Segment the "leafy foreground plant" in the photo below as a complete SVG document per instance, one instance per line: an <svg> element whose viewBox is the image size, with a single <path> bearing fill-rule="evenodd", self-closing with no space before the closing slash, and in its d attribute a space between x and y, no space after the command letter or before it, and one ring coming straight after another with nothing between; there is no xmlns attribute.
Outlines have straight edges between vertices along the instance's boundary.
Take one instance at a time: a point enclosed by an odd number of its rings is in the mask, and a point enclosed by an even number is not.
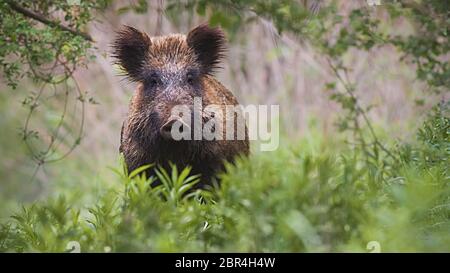
<svg viewBox="0 0 450 273"><path fill-rule="evenodd" d="M147 178L138 174L150 166L145 166L131 174L118 170L121 188L112 187L94 206L79 208L67 197L62 196L54 200L25 207L0 227L0 251L43 252L80 251L84 252L135 251L179 252L189 251L288 252L319 251L366 251L375 244L381 252L396 251L450 251L450 182L448 173L449 159L449 121L447 108L438 107L420 130L418 136L419 143L400 146L396 152L402 159L393 169L391 177L381 178L372 167L368 169L363 151L345 148L338 152L326 141L320 142L315 152L308 152L301 143L270 153L253 154L249 159L240 159L235 166L228 166L228 172L221 177L221 187L210 190L192 190L198 180L198 176L189 176L190 168L179 172L173 165L170 171L158 168L157 178ZM149 187L156 179L162 183L156 187Z"/></svg>

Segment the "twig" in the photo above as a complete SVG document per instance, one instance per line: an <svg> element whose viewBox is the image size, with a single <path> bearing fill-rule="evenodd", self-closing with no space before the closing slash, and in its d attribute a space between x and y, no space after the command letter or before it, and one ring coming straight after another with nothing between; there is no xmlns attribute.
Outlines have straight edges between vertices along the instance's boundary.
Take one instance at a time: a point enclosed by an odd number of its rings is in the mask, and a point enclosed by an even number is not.
<svg viewBox="0 0 450 273"><path fill-rule="evenodd" d="M57 22L51 20L40 14L25 8L12 1L8 1L9 6L14 10L19 13L20 13L25 16L33 19L47 25L61 29L61 30L69 32L73 34L81 37L88 41L92 42L94 41L92 37L87 33L79 31L63 25Z"/></svg>
<svg viewBox="0 0 450 273"><path fill-rule="evenodd" d="M53 163L61 160L65 158L70 154L72 153L74 149L78 146L83 134L84 129L85 117L85 111L86 113L85 106L85 102L81 88L78 82L74 76L72 74L72 77L71 77L74 82L76 89L78 93L79 97L78 97L81 104L81 116L80 127L75 141L71 146L68 151L67 151L62 155L57 158L50 159L46 159L44 163Z"/></svg>
<svg viewBox="0 0 450 273"><path fill-rule="evenodd" d="M356 97L349 86L347 85L349 85L342 77L339 72L337 67L333 64L330 58L326 58L329 65L333 71L333 72L337 78L342 84L343 85L346 92L353 100L355 102L355 106L358 113L363 117L364 121L369 129L370 133L371 134L373 139L373 143L383 150L386 154L396 161L397 161L397 157L395 156L386 148L384 146L378 139L369 119L366 114L366 113L362 107L357 103L358 101Z"/></svg>

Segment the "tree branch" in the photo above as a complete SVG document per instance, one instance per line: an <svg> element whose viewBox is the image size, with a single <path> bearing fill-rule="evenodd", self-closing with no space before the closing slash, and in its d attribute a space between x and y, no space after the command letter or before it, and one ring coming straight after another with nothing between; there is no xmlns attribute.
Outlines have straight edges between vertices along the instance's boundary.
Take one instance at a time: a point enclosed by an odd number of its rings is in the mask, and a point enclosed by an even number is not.
<svg viewBox="0 0 450 273"><path fill-rule="evenodd" d="M47 25L58 28L64 31L67 31L75 35L83 37L86 40L93 42L93 40L91 36L87 33L79 31L63 25L57 22L52 21L40 14L29 10L11 1L8 1L9 6L15 11L25 16L33 19Z"/></svg>
<svg viewBox="0 0 450 273"><path fill-rule="evenodd" d="M348 95L350 97L355 101L355 107L356 113L361 115L366 124L373 139L373 143L383 150L386 154L396 161L397 161L397 157L393 154L380 142L370 121L367 115L366 116L366 111L358 104L358 100L357 98L350 87L348 82L344 80L344 79L340 74L337 67L333 64L332 60L328 57L326 59L330 67L337 78L341 83L343 86L345 91Z"/></svg>

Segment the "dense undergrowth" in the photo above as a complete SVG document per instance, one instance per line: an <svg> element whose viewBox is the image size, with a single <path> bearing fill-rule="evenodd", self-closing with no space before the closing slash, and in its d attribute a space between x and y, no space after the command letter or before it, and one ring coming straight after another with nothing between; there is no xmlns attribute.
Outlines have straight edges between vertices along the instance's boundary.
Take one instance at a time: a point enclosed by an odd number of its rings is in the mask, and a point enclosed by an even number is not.
<svg viewBox="0 0 450 273"><path fill-rule="evenodd" d="M37 252L79 251L84 252L126 252L130 251L161 252L193 251L198 252L246 251L253 252L380 251L384 252L399 251L450 251L450 184L448 167L450 150L448 109L440 105L420 128L415 141L395 145L390 150L400 157L398 162L385 161L383 168L370 164L361 150L335 140L322 140L318 137L311 137L283 145L275 153L254 153L250 158L239 160L235 166L228 166L228 173L221 176L221 187L185 194L198 179L189 175L189 170L159 170L158 175L163 184L156 188L148 187L154 178L147 179L136 172L128 174L121 168L115 170L120 181L99 197L95 205L79 206L72 197L63 195L57 198L25 207L0 226L0 251Z"/></svg>

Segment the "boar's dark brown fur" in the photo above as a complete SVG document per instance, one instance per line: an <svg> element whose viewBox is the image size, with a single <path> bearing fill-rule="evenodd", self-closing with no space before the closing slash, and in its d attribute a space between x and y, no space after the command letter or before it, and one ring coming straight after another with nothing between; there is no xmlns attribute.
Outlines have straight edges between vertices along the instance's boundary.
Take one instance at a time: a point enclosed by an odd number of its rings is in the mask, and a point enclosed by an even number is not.
<svg viewBox="0 0 450 273"><path fill-rule="evenodd" d="M122 66L130 80L138 83L138 87L131 101L128 116L122 126L120 150L124 156L129 172L143 165L153 163L168 169L168 162L174 163L180 170L187 166L192 166L191 174L201 174L201 186L209 184L219 171L224 171L224 161L233 162L237 155L248 155L249 147L247 131L243 140L183 140L175 141L165 134L166 127L170 126L171 112L172 107L176 105L193 105L193 97L201 97L203 106L213 104L218 105L225 110L225 105L239 105L233 94L212 76L218 67L225 51L225 40L222 31L217 28L211 28L206 25L201 25L184 35L176 34L159 37L149 37L146 33L139 31L134 28L126 26L120 31L113 46L114 54L118 64ZM224 124L226 114L215 118ZM203 122L209 118L207 113L201 113ZM153 171L148 171L148 175L154 175ZM240 118L235 115L235 122Z"/></svg>

